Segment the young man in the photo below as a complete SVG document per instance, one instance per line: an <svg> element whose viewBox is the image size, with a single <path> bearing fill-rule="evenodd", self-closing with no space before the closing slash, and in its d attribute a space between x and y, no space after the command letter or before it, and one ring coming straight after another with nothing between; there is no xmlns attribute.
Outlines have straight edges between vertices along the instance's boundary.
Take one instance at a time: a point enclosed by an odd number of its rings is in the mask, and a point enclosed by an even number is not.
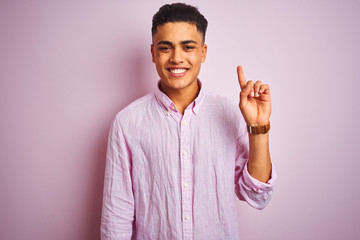
<svg viewBox="0 0 360 240"><path fill-rule="evenodd" d="M271 104L269 86L258 82L246 81L241 66L237 69L239 82L241 89L239 106L235 106L222 97L204 92L198 79L201 65L205 60L207 51L205 40L207 21L194 7L182 3L162 6L154 16L152 29L153 41L151 48L152 58L160 78L156 92L147 95L135 101L116 115L110 130L107 154L101 232L102 239L187 239L239 239L236 209L236 196L258 209L264 208L269 201L274 187L275 173L272 169L269 151L269 140L268 135Z"/></svg>

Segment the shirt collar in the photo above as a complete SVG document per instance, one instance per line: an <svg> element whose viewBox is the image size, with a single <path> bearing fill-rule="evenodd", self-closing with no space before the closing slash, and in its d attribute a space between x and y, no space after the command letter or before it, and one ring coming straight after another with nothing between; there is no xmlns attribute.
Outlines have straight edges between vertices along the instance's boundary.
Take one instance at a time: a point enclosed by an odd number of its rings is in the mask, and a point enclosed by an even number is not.
<svg viewBox="0 0 360 240"><path fill-rule="evenodd" d="M155 90L155 95L161 107L165 109L167 112L171 112L175 111L175 105L171 99L165 94L160 90L160 81L159 79L157 86L157 88ZM204 90L202 90L202 84L200 80L198 78L197 81L200 89L198 95L195 99L188 107L188 108L191 107L193 112L195 115L198 114L199 109L203 102L204 98Z"/></svg>

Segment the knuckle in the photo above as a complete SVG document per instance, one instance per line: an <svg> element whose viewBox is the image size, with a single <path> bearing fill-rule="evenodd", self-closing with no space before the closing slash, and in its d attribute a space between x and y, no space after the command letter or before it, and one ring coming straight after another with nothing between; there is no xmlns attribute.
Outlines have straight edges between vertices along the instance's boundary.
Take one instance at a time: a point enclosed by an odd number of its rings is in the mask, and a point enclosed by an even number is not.
<svg viewBox="0 0 360 240"><path fill-rule="evenodd" d="M270 89L268 85L263 85L261 89L264 91L269 91Z"/></svg>

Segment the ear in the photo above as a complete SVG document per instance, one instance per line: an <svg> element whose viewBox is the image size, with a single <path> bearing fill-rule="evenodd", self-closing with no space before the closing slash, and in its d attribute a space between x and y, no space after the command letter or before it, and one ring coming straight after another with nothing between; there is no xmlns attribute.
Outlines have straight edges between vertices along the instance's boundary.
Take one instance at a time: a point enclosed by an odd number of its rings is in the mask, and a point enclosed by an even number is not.
<svg viewBox="0 0 360 240"><path fill-rule="evenodd" d="M204 63L206 58L207 50L207 46L205 43L202 47L202 55L201 62Z"/></svg>
<svg viewBox="0 0 360 240"><path fill-rule="evenodd" d="M152 43L151 46L151 52L152 58L152 62L155 63L155 58L154 51L154 47Z"/></svg>

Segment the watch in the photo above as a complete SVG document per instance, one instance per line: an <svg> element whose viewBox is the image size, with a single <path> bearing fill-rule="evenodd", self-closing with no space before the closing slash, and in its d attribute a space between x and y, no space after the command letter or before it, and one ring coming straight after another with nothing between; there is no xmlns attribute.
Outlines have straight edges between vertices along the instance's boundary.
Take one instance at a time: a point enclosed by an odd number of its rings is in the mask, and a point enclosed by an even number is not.
<svg viewBox="0 0 360 240"><path fill-rule="evenodd" d="M268 125L252 126L247 125L247 129L250 134L263 134L267 133L270 129L270 123L266 124Z"/></svg>

